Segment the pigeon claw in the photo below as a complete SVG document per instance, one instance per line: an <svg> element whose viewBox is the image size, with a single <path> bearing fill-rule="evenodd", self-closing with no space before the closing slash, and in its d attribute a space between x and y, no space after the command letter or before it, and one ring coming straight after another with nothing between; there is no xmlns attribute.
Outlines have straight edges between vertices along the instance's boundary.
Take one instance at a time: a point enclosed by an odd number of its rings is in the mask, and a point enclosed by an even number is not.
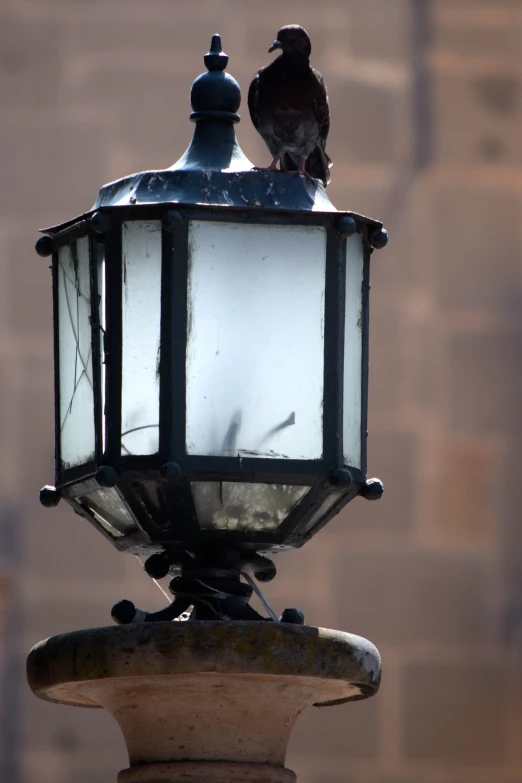
<svg viewBox="0 0 522 783"><path fill-rule="evenodd" d="M252 170L256 171L267 172L272 172L279 171L277 165L280 159L279 155L273 156L273 158L269 166L267 167L254 166Z"/></svg>
<svg viewBox="0 0 522 783"><path fill-rule="evenodd" d="M297 176L303 175L309 181L314 184L315 184L316 180L305 170L299 170L294 174Z"/></svg>
<svg viewBox="0 0 522 783"><path fill-rule="evenodd" d="M315 180L305 168L307 157L306 155L301 155L298 169L296 173L298 175L302 175L306 177L309 181L315 184Z"/></svg>

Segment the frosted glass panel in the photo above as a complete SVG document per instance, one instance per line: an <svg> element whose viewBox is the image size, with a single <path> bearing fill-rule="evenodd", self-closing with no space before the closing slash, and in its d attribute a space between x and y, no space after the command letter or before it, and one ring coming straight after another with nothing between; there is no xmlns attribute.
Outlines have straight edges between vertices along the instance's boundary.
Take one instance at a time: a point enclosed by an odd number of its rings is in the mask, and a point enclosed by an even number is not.
<svg viewBox="0 0 522 783"><path fill-rule="evenodd" d="M105 530L115 537L120 537L135 531L137 527L130 513L125 507L117 491L113 488L104 488L83 495L80 499L81 504L90 511L92 515Z"/></svg>
<svg viewBox="0 0 522 783"><path fill-rule="evenodd" d="M232 224L192 221L189 228L189 319L187 353L187 406L186 441L188 454L315 459L322 457L322 436L325 260L326 232L320 227Z"/></svg>
<svg viewBox="0 0 522 783"><path fill-rule="evenodd" d="M311 531L320 520L328 514L331 510L339 501L343 495L343 491L334 491L324 500L312 516L304 528L304 532Z"/></svg>
<svg viewBox="0 0 522 783"><path fill-rule="evenodd" d="M264 531L275 530L285 519L310 488L305 486L276 485L226 482L193 482L191 486L200 527L214 529Z"/></svg>
<svg viewBox="0 0 522 783"><path fill-rule="evenodd" d="M90 317L91 313L89 258L89 239L85 237L69 245L61 247L58 252L58 289L60 420L61 461L63 469L87 462L94 457L95 445L92 352Z"/></svg>
<svg viewBox="0 0 522 783"><path fill-rule="evenodd" d="M123 282L122 318L123 322L122 368L122 454L153 454L159 450L159 365L161 297L161 225L159 221L130 221L122 224Z"/></svg>
<svg viewBox="0 0 522 783"><path fill-rule="evenodd" d="M356 467L361 467L361 376L362 354L362 291L363 269L363 242L361 234L355 234L346 241L346 298L345 321L344 395L343 424L344 463Z"/></svg>

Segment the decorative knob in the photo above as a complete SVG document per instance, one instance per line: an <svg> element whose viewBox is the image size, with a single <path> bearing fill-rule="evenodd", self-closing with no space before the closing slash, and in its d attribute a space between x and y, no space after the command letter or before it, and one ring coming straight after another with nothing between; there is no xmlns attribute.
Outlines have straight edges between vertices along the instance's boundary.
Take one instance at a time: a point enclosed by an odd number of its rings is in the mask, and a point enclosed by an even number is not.
<svg viewBox="0 0 522 783"><path fill-rule="evenodd" d="M384 490L383 482L376 478L372 478L367 480L365 484L362 488L360 492L361 496L368 500L378 500L382 497Z"/></svg>
<svg viewBox="0 0 522 783"><path fill-rule="evenodd" d="M353 477L349 470L345 468L339 468L332 471L330 475L330 483L334 486L342 488L350 486L353 482Z"/></svg>
<svg viewBox="0 0 522 783"><path fill-rule="evenodd" d="M382 249L387 245L388 241L388 232L383 228L377 230L372 234L370 238L370 242L373 248L378 249Z"/></svg>
<svg viewBox="0 0 522 783"><path fill-rule="evenodd" d="M240 86L234 78L224 72L228 62L228 57L222 50L220 35L213 35L210 50L203 58L208 71L197 78L192 85L190 97L193 113L190 118L194 121L206 119L222 119L231 122L239 122L239 117L236 113L239 107L241 99Z"/></svg>
<svg viewBox="0 0 522 783"><path fill-rule="evenodd" d="M222 50L221 36L218 33L212 36L209 52L204 57L204 62L208 71L223 71L227 66L229 57Z"/></svg>
<svg viewBox="0 0 522 783"><path fill-rule="evenodd" d="M357 227L356 222L353 217L347 216L343 216L338 222L338 229L342 235L347 238L351 237L356 233Z"/></svg>
<svg viewBox="0 0 522 783"><path fill-rule="evenodd" d="M57 506L61 498L60 492L53 486L49 485L45 485L40 491L39 495L40 503L45 507L53 507Z"/></svg>
<svg viewBox="0 0 522 783"><path fill-rule="evenodd" d="M118 480L118 473L114 468L110 466L104 465L99 468L96 472L95 477L101 487L113 487L117 484Z"/></svg>
<svg viewBox="0 0 522 783"><path fill-rule="evenodd" d="M51 255L53 251L53 241L51 237L47 236L42 236L36 241L35 248L37 254L43 257L47 257Z"/></svg>

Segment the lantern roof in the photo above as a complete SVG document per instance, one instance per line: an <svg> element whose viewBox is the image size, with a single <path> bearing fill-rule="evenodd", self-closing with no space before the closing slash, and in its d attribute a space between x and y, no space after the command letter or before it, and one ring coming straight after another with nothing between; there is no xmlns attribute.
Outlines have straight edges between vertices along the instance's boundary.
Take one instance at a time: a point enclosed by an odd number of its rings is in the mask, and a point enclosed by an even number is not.
<svg viewBox="0 0 522 783"><path fill-rule="evenodd" d="M209 52L203 58L208 71L197 77L191 88L190 98L193 111L190 116L196 127L189 147L180 159L167 169L145 171L129 175L103 186L91 210L72 221L41 230L45 233L53 234L79 219L87 217L100 208L123 207L158 204L198 205L317 212L337 212L320 181L311 182L303 176L254 170L254 164L245 156L236 138L234 126L241 119L237 113L241 100L240 86L234 78L225 72L229 57L222 51L220 35L213 35Z"/></svg>
<svg viewBox="0 0 522 783"><path fill-rule="evenodd" d="M220 35L213 35L209 52L203 58L208 71L196 78L191 89L190 100L193 111L190 118L196 125L192 141L183 156L167 170L140 172L103 186L93 208L165 202L188 204L197 204L313 211L336 211L327 196L324 187L317 181L313 183L302 177L253 170L254 165L241 150L234 131L234 124L240 121L238 110L241 100L240 86L234 78L225 72L229 57L223 52Z"/></svg>

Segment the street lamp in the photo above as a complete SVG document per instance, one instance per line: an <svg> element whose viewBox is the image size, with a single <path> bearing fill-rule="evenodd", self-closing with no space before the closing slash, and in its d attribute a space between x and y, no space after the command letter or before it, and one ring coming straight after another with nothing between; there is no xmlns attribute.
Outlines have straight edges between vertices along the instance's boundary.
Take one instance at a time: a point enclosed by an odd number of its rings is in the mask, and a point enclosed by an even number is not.
<svg viewBox="0 0 522 783"><path fill-rule="evenodd" d="M188 571L203 557L206 565L239 569L248 564L266 579L276 571L258 555L301 546L357 494L373 500L382 494L382 484L366 478L369 265L372 249L384 246L387 236L381 223L354 213L335 211L321 186L298 176L254 171L237 144L233 126L239 119L240 88L224 70L228 60L216 35L205 59L207 70L191 87L195 135L185 155L168 170L143 172L104 186L91 212L46 230L35 246L39 254L52 257L54 312L56 415L56 486L41 489L41 503L54 506L62 497L120 550L148 556L146 569L153 578ZM115 610L114 618L124 623L137 618L127 603ZM187 599L185 582L177 590Z"/></svg>
<svg viewBox="0 0 522 783"><path fill-rule="evenodd" d="M36 244L38 254L52 257L54 320L56 433L56 484L40 490L41 504L54 507L62 497L117 548L144 558L147 574L156 579L171 575L172 604L152 614L121 600L111 612L119 626L63 634L35 645L28 658L28 682L43 699L81 706L102 706L111 711L126 737L131 766L117 777L121 783L205 781L212 782L292 783L296 777L284 767L287 739L298 714L313 704L325 706L368 697L380 687L380 658L374 646L358 636L305 626L301 612L287 608L279 619L256 585L276 576L270 554L303 545L353 497L380 498L383 484L366 476L369 266L371 252L387 243L381 222L333 208L321 184L296 175L256 171L239 148L234 131L240 100L239 84L228 74L219 36L214 36L205 61L208 71L193 82L191 97L196 132L186 153L171 169L138 173L103 187L91 212L45 231ZM271 615L264 618L248 604L254 589ZM159 622L178 618L191 607L189 622Z"/></svg>

